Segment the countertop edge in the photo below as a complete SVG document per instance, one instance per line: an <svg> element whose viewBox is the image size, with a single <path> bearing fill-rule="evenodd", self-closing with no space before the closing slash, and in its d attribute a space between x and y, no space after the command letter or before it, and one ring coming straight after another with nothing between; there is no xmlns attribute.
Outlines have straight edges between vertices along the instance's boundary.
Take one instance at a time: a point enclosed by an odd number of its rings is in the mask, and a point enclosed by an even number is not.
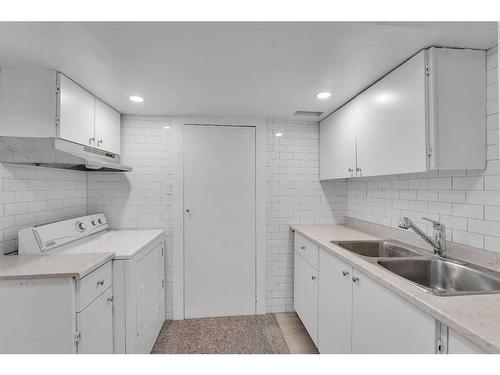
<svg viewBox="0 0 500 375"><path fill-rule="evenodd" d="M353 267L364 273L375 281L393 292L408 302L419 308L450 328L462 335L485 351L492 353L500 353L500 348L472 330L450 318L431 304L419 300L418 297L411 294L394 284L385 280L371 270L366 265L373 266L373 264L338 247L332 244L331 247L327 247L321 242L307 234L295 225L289 225L291 230L300 234L324 250L336 256ZM353 228L345 226L343 226L351 231L356 232L374 239L383 239L382 237ZM392 275L389 271L385 271L381 269L380 271L399 279L396 275ZM425 292L415 289L416 294ZM352 256L351 257L345 256L344 251ZM350 258L355 256L356 259ZM448 297L439 297L442 298L450 298ZM412 283L406 282L410 285Z"/></svg>
<svg viewBox="0 0 500 375"><path fill-rule="evenodd" d="M109 252L104 252L100 253L94 253L96 257L101 256L89 265L80 270L70 270L66 272L62 271L46 272L36 272L0 275L0 280L27 280L40 279L63 278L73 278L80 280L113 259L113 253ZM49 257L56 256L58 255L39 255L39 257ZM23 257L23 255L10 255L17 257Z"/></svg>

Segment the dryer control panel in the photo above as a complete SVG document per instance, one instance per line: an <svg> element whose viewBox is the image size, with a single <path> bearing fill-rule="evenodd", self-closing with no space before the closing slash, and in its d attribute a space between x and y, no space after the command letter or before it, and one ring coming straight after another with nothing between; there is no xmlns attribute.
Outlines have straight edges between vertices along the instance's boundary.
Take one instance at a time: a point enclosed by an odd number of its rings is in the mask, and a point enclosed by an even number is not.
<svg viewBox="0 0 500 375"><path fill-rule="evenodd" d="M18 232L19 254L41 254L46 253L58 247L108 229L108 223L103 213L84 216L38 225L24 229Z"/></svg>

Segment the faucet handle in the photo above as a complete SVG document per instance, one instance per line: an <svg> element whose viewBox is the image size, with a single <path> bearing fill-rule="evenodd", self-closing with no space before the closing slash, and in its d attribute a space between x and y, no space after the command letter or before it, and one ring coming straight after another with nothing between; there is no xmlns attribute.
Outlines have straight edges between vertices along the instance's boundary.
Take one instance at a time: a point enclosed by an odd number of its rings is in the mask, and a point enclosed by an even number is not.
<svg viewBox="0 0 500 375"><path fill-rule="evenodd" d="M422 217L422 219L428 221L432 223L434 229L443 230L444 230L445 227L444 224L443 224L432 219L426 217Z"/></svg>

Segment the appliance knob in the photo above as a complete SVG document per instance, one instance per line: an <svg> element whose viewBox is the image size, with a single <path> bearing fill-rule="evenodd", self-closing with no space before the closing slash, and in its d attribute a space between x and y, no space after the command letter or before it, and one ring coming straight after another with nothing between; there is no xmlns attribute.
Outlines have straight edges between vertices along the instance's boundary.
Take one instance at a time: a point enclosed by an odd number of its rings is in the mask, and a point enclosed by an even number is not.
<svg viewBox="0 0 500 375"><path fill-rule="evenodd" d="M97 223L96 220L92 220L91 223L94 227Z"/></svg>
<svg viewBox="0 0 500 375"><path fill-rule="evenodd" d="M81 232L85 231L86 227L84 223L82 222L77 222L76 225L77 230Z"/></svg>
<svg viewBox="0 0 500 375"><path fill-rule="evenodd" d="M100 224L104 223L103 222L103 221L100 217L98 220L99 225Z"/></svg>

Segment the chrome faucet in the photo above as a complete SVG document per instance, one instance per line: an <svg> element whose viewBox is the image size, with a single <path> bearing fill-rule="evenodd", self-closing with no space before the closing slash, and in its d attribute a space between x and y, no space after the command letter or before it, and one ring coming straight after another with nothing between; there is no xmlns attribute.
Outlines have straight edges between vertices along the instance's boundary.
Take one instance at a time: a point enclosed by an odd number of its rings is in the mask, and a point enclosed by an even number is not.
<svg viewBox="0 0 500 375"><path fill-rule="evenodd" d="M424 217L422 218L432 223L433 227L433 239L426 234L418 227L407 217L401 217L399 220L398 226L403 229L411 229L431 246L435 254L441 257L446 257L445 236L445 226L441 223L440 223L428 218Z"/></svg>

